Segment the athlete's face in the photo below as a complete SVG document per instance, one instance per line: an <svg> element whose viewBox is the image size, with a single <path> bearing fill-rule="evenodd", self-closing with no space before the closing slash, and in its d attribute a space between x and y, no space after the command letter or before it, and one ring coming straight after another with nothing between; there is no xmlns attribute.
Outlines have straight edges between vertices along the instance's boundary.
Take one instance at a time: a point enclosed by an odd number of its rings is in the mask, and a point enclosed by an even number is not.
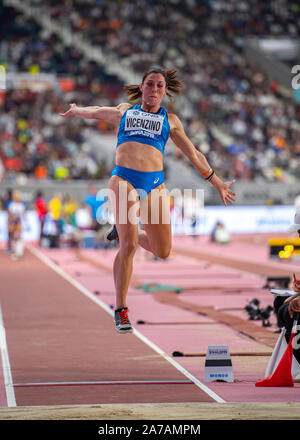
<svg viewBox="0 0 300 440"><path fill-rule="evenodd" d="M166 83L165 79L163 75L159 73L150 73L145 79L143 83L141 84L140 88L142 92L142 99L146 104L151 106L160 105L160 103L167 91Z"/></svg>

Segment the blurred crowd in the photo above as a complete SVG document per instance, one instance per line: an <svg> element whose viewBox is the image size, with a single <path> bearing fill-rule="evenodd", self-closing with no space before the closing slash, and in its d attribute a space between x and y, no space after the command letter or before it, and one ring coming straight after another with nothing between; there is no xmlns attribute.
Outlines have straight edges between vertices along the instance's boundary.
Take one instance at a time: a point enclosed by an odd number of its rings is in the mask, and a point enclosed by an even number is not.
<svg viewBox="0 0 300 440"><path fill-rule="evenodd" d="M261 38L270 37L276 38L281 36L293 38L298 36L300 13L300 9L299 2L295 1L278 0L275 2L262 2L258 0L242 0L238 2L234 0L218 0L206 1L202 3L195 0L184 0L184 4L188 13L192 15L196 20L202 18L204 11L210 18L210 22L209 26L218 39L234 45L238 49L243 48L246 39L250 36L263 37Z"/></svg>
<svg viewBox="0 0 300 440"><path fill-rule="evenodd" d="M80 202L74 197L68 194L64 195L57 193L46 203L41 192L37 193L35 201L35 208L40 224L40 245L46 247L60 247L64 246L79 247L90 247L95 248L104 247L108 247L104 240L104 235L110 227L109 218L109 214L105 209L105 205L106 199L97 197L98 190L95 186L91 186L85 200Z"/></svg>
<svg viewBox="0 0 300 440"><path fill-rule="evenodd" d="M7 72L57 73L64 88L64 79L72 78L71 89L65 91L60 88L41 91L27 88L10 88L0 98L0 139L1 143L0 154L0 180L14 181L21 175L42 179L83 179L102 178L110 174L104 162L99 161L86 139L84 130L90 126L86 121L79 119L66 122L57 115L66 108L69 99L80 101L81 105L97 105L99 92L101 88L101 101L109 105L122 87L115 77L111 87L105 86L106 81L110 82L111 78L103 73L103 70L94 63L87 62L75 48L65 48L55 35L46 33L33 20L29 20L13 9L2 7L0 34L0 63L6 67ZM97 128L104 132L111 132L113 128L107 124L100 124Z"/></svg>
<svg viewBox="0 0 300 440"><path fill-rule="evenodd" d="M142 75L152 64L177 68L185 84L184 95L169 105L170 110L178 112L194 145L205 154L212 165L225 178L292 182L300 176L300 108L277 82L271 80L247 62L243 55L244 39L249 35L294 37L300 20L300 9L296 3L282 0L276 2L208 0L201 2L194 0L141 1L133 3L126 0L107 1L49 0L47 2L31 1L45 14L75 34L79 34L96 47L100 47L104 54L120 61L121 65ZM9 90L0 104L0 179L13 180L21 173L40 179L72 179L101 178L109 176L111 168L103 161L99 162L85 134L87 129L102 134L115 133L116 127L104 123L92 124L82 119L63 121L56 115L74 101L81 105L115 105L124 100L122 80L106 73L105 68L87 60L77 48L64 46L59 38L10 8L3 7L0 16L0 64L5 64L8 71L57 73L61 81L61 88L42 92L23 90ZM178 159L187 160L176 149L174 153ZM72 77L72 85L68 86L62 81Z"/></svg>
<svg viewBox="0 0 300 440"><path fill-rule="evenodd" d="M42 191L38 190L33 201L30 205L24 202L20 191L14 190L8 190L0 199L0 209L6 211L7 215L8 230L7 252L13 252L13 245L12 245L14 234L13 230L18 226L18 239L22 236L22 232L25 220L25 213L30 210L35 212L38 220L38 241L40 246L45 247L90 247L94 248L115 246L118 243L106 244L104 238L105 234L111 226L110 221L111 221L110 212L106 204L107 198L101 197L96 186L91 185L84 200L79 201L76 197L70 194L54 193L47 202Z"/></svg>
<svg viewBox="0 0 300 440"><path fill-rule="evenodd" d="M56 115L65 108L61 96L51 91L42 93L25 90L8 90L5 101L2 107L3 112L0 119L0 136L1 140L0 161L0 177L8 181L14 182L20 174L26 177L38 179L90 179L107 177L109 171L103 162L99 161L87 140L84 131L86 125L83 120L69 120L67 124L63 124L60 117Z"/></svg>

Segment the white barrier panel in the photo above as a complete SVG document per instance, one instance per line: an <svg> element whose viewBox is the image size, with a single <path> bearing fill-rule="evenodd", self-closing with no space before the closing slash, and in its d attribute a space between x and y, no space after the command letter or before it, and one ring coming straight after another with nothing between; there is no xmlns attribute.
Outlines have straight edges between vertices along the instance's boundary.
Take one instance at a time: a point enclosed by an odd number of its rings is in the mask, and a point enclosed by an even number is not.
<svg viewBox="0 0 300 440"><path fill-rule="evenodd" d="M172 215L173 233L178 234L210 234L217 221L221 221L229 233L273 233L287 232L287 228L293 221L295 210L294 206L259 206L239 207L229 206L225 207L221 206L205 207L197 213L196 225L192 226L194 220L186 219L182 222L180 216Z"/></svg>
<svg viewBox="0 0 300 440"><path fill-rule="evenodd" d="M294 206L259 206L239 207L229 206L225 207L221 206L216 206L212 207L205 207L199 210L197 214L196 222L189 218L182 219L180 215L172 214L172 229L174 234L199 234L203 235L210 234L217 221L221 221L229 233L275 233L286 232L289 225L293 222L295 210ZM37 216L34 211L27 211L24 220L23 240L28 241L34 241L38 240L39 234L39 224ZM7 236L7 228L6 213L0 210L0 241L5 241Z"/></svg>

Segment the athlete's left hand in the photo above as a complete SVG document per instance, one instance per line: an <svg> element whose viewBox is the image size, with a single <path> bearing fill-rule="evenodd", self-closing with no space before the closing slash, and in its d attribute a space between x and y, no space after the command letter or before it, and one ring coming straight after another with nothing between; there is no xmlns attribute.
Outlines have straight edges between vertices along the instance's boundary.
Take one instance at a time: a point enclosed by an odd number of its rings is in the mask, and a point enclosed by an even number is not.
<svg viewBox="0 0 300 440"><path fill-rule="evenodd" d="M236 193L231 190L230 187L231 185L235 183L235 180L234 180L227 182L223 182L220 178L219 181L215 186L219 193L224 205L227 206L227 202L229 202L231 205L234 201L235 203L235 197Z"/></svg>

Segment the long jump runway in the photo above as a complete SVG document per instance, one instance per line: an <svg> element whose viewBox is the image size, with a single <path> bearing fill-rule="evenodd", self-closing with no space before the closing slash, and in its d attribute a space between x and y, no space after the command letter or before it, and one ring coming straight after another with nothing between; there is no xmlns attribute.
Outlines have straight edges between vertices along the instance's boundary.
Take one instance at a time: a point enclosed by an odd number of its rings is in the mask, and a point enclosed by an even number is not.
<svg viewBox="0 0 300 440"><path fill-rule="evenodd" d="M221 401L213 392L207 393L205 385L199 382L182 367L163 353L146 338L141 335L136 330L134 334L121 335L115 332L112 315L112 309L99 300L95 295L51 264L50 260L41 260L31 250L26 250L24 258L18 261L13 261L4 252L0 252L1 282L0 292L1 318L1 352L3 369L0 374L0 406L29 406L91 404L177 402L210 402Z"/></svg>
<svg viewBox="0 0 300 440"><path fill-rule="evenodd" d="M210 245L208 237L174 237L173 252L167 260L156 260L147 252L138 249L128 297L131 320L134 326L134 334L119 335L115 330L113 321L114 289L112 266L117 249L41 249L29 246L23 259L14 261L2 251L0 255L1 280L0 291L0 342L2 366L0 370L0 402L2 417L32 417L85 418L124 418L246 419L299 418L300 403L299 382L292 388L255 388L255 382L264 377L265 370L278 336L275 315L270 316L271 327L262 327L261 321L248 321L244 307L254 297L259 299L262 307L272 305L273 297L265 286L267 276L299 275L299 262L274 262L269 259L266 237L260 237L258 241L239 236L229 245ZM204 383L205 356L208 345L228 345L232 360L235 383L218 382ZM173 355L176 351L182 354L179 358Z"/></svg>

